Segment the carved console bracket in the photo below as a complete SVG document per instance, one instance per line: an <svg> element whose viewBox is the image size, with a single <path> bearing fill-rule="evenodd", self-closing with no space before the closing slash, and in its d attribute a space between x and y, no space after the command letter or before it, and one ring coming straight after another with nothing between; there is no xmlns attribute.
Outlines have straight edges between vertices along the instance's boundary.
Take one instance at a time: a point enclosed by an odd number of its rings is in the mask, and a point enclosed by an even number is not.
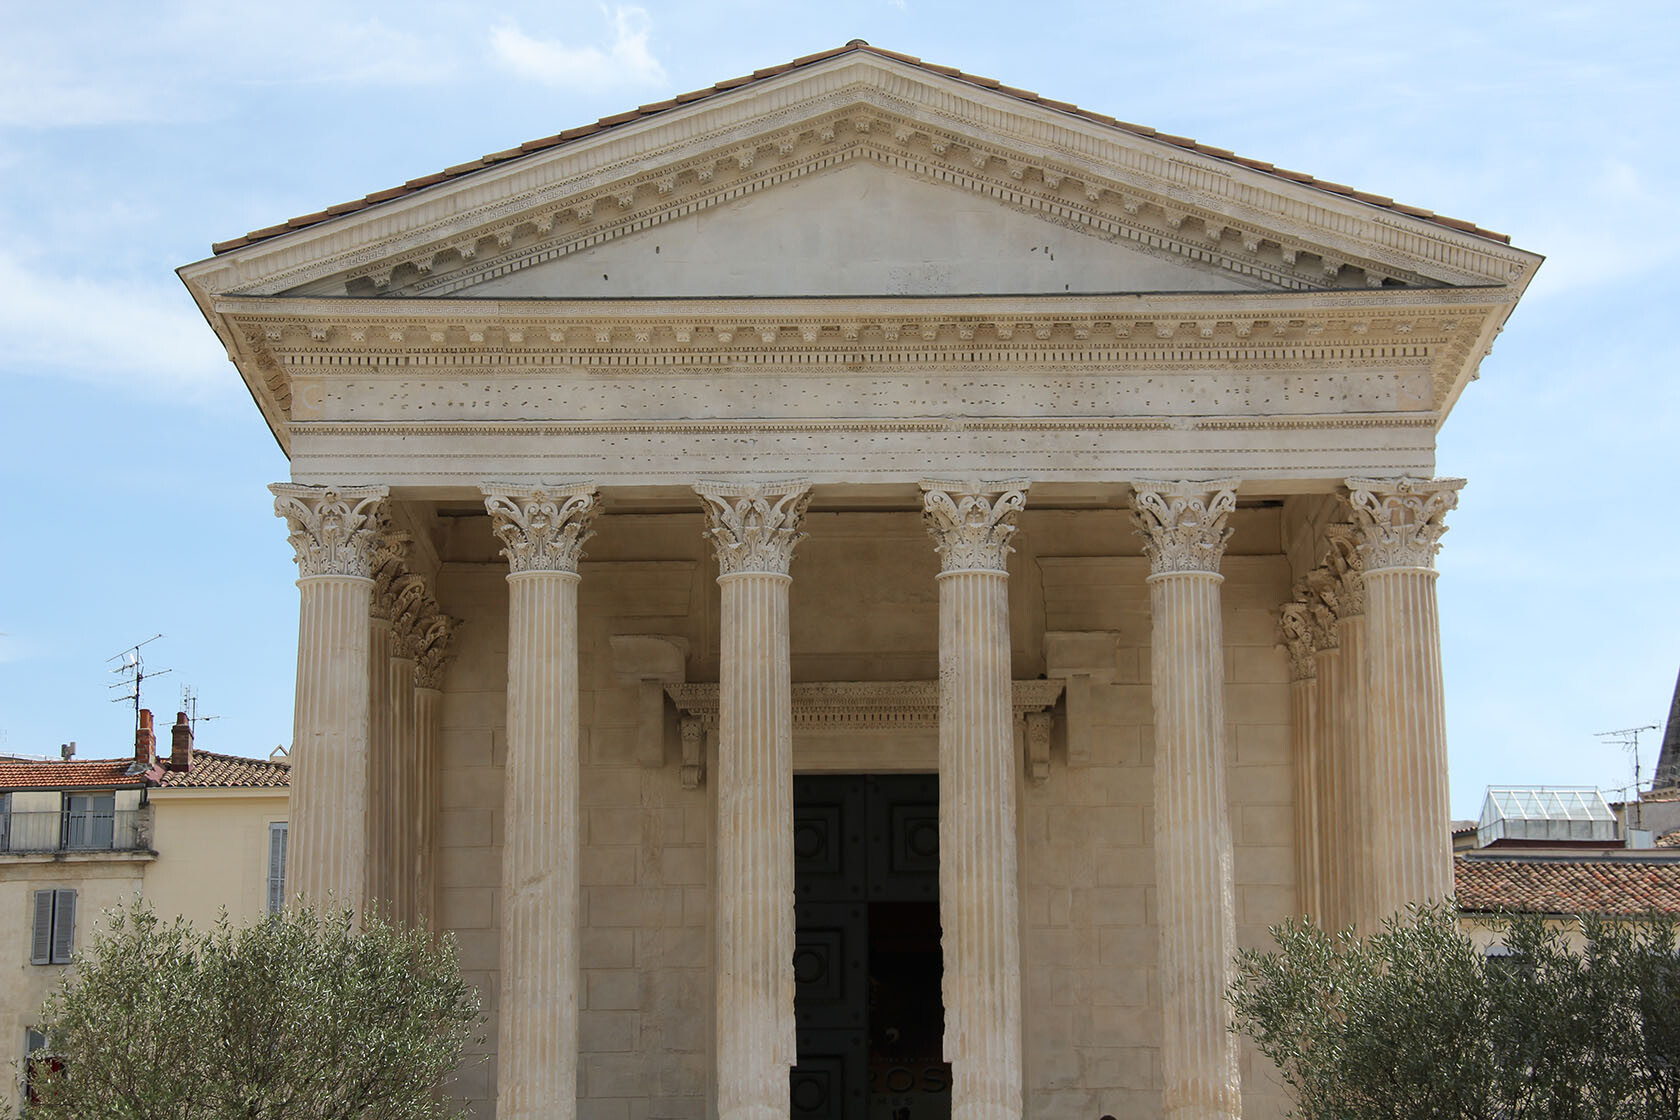
<svg viewBox="0 0 1680 1120"><path fill-rule="evenodd" d="M667 726L666 685L685 681L688 640L679 636L635 635L613 635L610 639L614 670L621 683L636 685L638 713L637 760L644 767L659 769L664 763ZM703 756L690 784L689 760L685 750L684 765L684 788L697 788L703 776Z"/></svg>
<svg viewBox="0 0 1680 1120"><path fill-rule="evenodd" d="M793 731L930 731L938 728L939 688L937 680L877 682L809 682L792 684ZM666 683L664 691L676 705L680 716L684 786L693 789L703 780L706 745L715 745L719 711L717 683ZM1013 681L1012 698L1017 735L1023 738L1029 776L1047 772L1052 710L1065 688L1062 680Z"/></svg>
<svg viewBox="0 0 1680 1120"><path fill-rule="evenodd" d="M1066 682L1066 762L1069 767L1088 766L1093 759L1095 690L1098 686L1114 684L1117 678L1117 654L1121 636L1119 631L1047 631L1044 636L1046 675L1051 679Z"/></svg>

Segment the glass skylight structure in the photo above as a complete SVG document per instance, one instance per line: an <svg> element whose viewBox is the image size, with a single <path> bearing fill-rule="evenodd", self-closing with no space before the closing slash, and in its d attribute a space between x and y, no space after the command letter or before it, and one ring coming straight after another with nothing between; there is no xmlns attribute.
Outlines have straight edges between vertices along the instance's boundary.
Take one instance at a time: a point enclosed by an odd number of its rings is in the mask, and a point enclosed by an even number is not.
<svg viewBox="0 0 1680 1120"><path fill-rule="evenodd" d="M1477 847L1485 847L1499 840L1557 842L1589 842L1612 843L1618 839L1618 821L1602 795L1592 787L1489 787L1478 824Z"/></svg>

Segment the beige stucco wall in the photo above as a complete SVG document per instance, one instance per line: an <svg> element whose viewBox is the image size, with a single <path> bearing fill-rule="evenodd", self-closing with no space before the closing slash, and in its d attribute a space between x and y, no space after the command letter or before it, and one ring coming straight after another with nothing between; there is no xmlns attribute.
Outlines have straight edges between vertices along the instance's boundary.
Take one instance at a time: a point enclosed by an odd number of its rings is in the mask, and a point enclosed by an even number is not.
<svg viewBox="0 0 1680 1120"><path fill-rule="evenodd" d="M1094 688L1082 741L1070 744L1065 705L1059 708L1049 780L1019 787L1026 1113L1038 1118L1160 1115L1160 994L1156 978L1148 571L1125 511L1027 511L1011 559L1011 623L1016 679L1044 674L1045 631L1108 631L1116 634L1108 679ZM581 1114L598 1118L705 1117L711 1102L713 787L682 789L673 713L659 768L637 762L637 688L615 674L609 637L651 633L687 640L689 680L717 679L718 593L697 514L602 516L588 548L579 597L582 754ZM465 969L485 994L494 1049L507 639L505 570L483 520L451 518L437 587L442 608L463 621L446 681L440 821L440 923L458 934ZM1240 510L1223 588L1230 795L1240 944L1258 946L1295 905L1287 664L1275 638L1275 608L1289 593L1279 509ZM815 513L793 563L790 630L794 681L934 679L937 675L937 559L917 514ZM898 745L795 731L796 771L934 769L934 737L910 736ZM1244 1116L1280 1116L1286 1108L1275 1071L1244 1053ZM494 1062L467 1068L455 1086L481 1116L493 1115ZM1069 747L1086 761L1069 769Z"/></svg>
<svg viewBox="0 0 1680 1120"><path fill-rule="evenodd" d="M103 922L103 911L131 900L142 891L142 879L153 861L149 853L62 854L0 857L0 1087L0 1100L16 1105L22 1060L26 1051L26 1030L37 1023L41 1003L68 970L68 966L30 964L34 890L75 888L78 898L73 950L80 953ZM14 1074L12 1063L17 1061L19 1074Z"/></svg>
<svg viewBox="0 0 1680 1120"><path fill-rule="evenodd" d="M224 906L235 925L247 924L265 914L270 822L287 821L287 790L260 789L162 789L150 792L154 818L153 845L159 855L145 876L145 894L160 915L184 915L200 930L211 928Z"/></svg>

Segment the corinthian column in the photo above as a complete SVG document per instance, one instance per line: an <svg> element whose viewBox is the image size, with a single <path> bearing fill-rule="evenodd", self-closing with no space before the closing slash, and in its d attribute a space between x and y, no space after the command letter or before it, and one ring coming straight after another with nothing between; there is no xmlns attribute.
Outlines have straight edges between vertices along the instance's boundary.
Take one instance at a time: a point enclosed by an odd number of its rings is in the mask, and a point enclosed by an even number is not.
<svg viewBox="0 0 1680 1120"><path fill-rule="evenodd" d="M392 655L388 664L389 690L392 702L390 721L391 746L381 790L384 800L384 830L390 888L388 896L393 921L412 924L416 917L417 831L418 760L415 747L416 663L420 649L423 620L436 612L437 606L419 576L405 577L396 597L392 625Z"/></svg>
<svg viewBox="0 0 1680 1120"><path fill-rule="evenodd" d="M1403 909L1408 903L1444 899L1453 889L1447 773L1447 750L1434 563L1447 512L1455 507L1463 479L1347 479L1359 535L1358 545L1364 564L1369 653L1369 748L1372 789L1382 791L1367 804L1372 821L1370 897L1374 915L1383 916Z"/></svg>
<svg viewBox="0 0 1680 1120"><path fill-rule="evenodd" d="M483 487L486 507L509 564L509 637L501 915L501 962L496 1115L503 1120L565 1120L576 1115L579 872L578 783L579 749L577 618L578 563L596 510L596 487L583 484L549 489L491 485Z"/></svg>
<svg viewBox="0 0 1680 1120"><path fill-rule="evenodd" d="M1155 724L1155 849L1158 905L1159 963L1163 1009L1163 1115L1170 1120L1235 1120L1241 1115L1238 1053L1225 999L1235 947L1232 852L1225 774L1224 663L1218 567L1231 531L1226 522L1235 508L1235 480L1213 482L1135 483L1135 520L1151 563L1152 693Z"/></svg>
<svg viewBox="0 0 1680 1120"><path fill-rule="evenodd" d="M368 896L389 913L393 896L390 780L397 763L398 750L395 723L398 694L393 691L392 659L397 651L392 626L399 581L419 583L418 577L406 575L407 535L382 522L378 530L372 564L370 675L368 835Z"/></svg>
<svg viewBox="0 0 1680 1120"><path fill-rule="evenodd" d="M810 492L807 482L759 484L701 483L695 487L707 514L707 530L719 560L721 650L719 692L716 990L717 1084L719 1120L786 1120L789 1108L789 1071L796 1061L792 960L795 942L791 748L792 722L788 601L791 561Z"/></svg>
<svg viewBox="0 0 1680 1120"><path fill-rule="evenodd" d="M991 483L924 481L923 516L940 558L939 866L945 1020L944 1052L953 1069L952 1120L1017 1120L1022 1114L1019 912L1016 837L1016 778L1012 716L1012 669L1006 560L1028 484L1023 481Z"/></svg>
<svg viewBox="0 0 1680 1120"><path fill-rule="evenodd" d="M413 826L415 843L416 917L429 928L436 929L436 832L439 797L437 776L440 765L442 682L456 621L440 611L423 619L419 631L414 679L414 762L416 819Z"/></svg>
<svg viewBox="0 0 1680 1120"><path fill-rule="evenodd" d="M1375 908L1372 884L1373 845L1369 801L1373 789L1369 739L1369 670L1363 565L1357 546L1357 531L1349 524L1332 524L1325 530L1329 549L1318 584L1323 602L1334 612L1341 669L1335 684L1341 694L1335 704L1337 723L1327 730L1329 751L1335 755L1330 796L1336 800L1334 815L1340 826L1334 840L1342 866L1344 922L1374 933L1384 914Z"/></svg>
<svg viewBox="0 0 1680 1120"><path fill-rule="evenodd" d="M388 493L385 487L339 488L274 484L275 513L286 520L299 569L300 612L290 804L290 869L287 883L292 896L319 907L362 907L368 899L367 833L372 572L380 508Z"/></svg>
<svg viewBox="0 0 1680 1120"><path fill-rule="evenodd" d="M1296 599L1281 606L1278 636L1288 655L1291 681L1290 698L1292 753L1294 764L1294 821L1298 912L1322 924L1325 919L1318 794L1323 746L1317 719L1317 677L1311 608L1304 583L1297 587Z"/></svg>

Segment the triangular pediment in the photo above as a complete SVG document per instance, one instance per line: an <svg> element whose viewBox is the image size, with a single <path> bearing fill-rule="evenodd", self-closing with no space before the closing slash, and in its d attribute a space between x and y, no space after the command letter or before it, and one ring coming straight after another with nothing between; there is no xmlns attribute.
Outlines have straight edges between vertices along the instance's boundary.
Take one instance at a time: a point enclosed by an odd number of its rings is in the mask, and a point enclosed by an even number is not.
<svg viewBox="0 0 1680 1120"><path fill-rule="evenodd" d="M980 85L870 50L856 50L621 117L523 150L492 157L237 241L224 255L186 272L221 294L341 297L815 295L1317 290L1523 284L1536 259L1497 241L1314 186L1252 164Z"/></svg>
<svg viewBox="0 0 1680 1120"><path fill-rule="evenodd" d="M639 231L461 287L453 294L476 298L846 296L1271 290L1272 285L1175 253L1127 244L998 203L994 198L915 177L865 157Z"/></svg>

